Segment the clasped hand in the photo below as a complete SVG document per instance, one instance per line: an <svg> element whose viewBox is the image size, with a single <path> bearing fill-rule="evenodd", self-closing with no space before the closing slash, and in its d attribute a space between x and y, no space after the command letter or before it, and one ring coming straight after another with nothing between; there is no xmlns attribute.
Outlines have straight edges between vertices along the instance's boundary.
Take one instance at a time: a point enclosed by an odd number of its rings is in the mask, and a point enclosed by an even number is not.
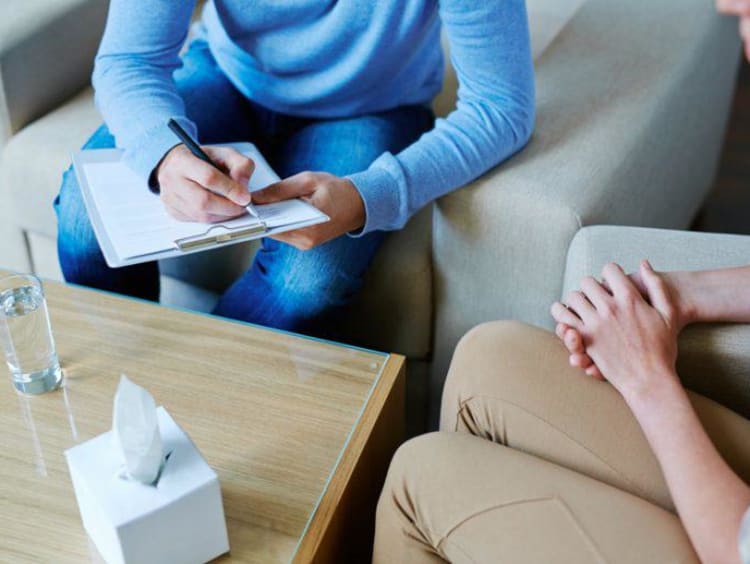
<svg viewBox="0 0 750 564"><path fill-rule="evenodd" d="M260 191L249 194L247 186L255 167L253 161L232 148L226 147L202 147L211 159L227 172L222 172L194 156L184 145L180 144L169 151L156 170L161 199L168 213L177 220L211 223L219 222L245 214L249 203L264 204L295 198L303 199L329 216L330 221L272 236L302 250L310 249L341 235L362 227L365 220L365 207L359 192L349 180L321 172L303 172L273 184Z"/></svg>
<svg viewBox="0 0 750 564"><path fill-rule="evenodd" d="M563 303L557 302L552 305L551 312L557 323L556 333L563 341L570 354L570 362L595 378L609 380L628 401L652 392L657 387L666 383L673 384L676 379L675 366L677 355L677 335L686 322L681 310L678 297L662 275L655 272L647 261L643 261L637 274L628 277L618 264L610 263L604 267L601 282L591 277L583 278L581 288L568 294Z"/></svg>

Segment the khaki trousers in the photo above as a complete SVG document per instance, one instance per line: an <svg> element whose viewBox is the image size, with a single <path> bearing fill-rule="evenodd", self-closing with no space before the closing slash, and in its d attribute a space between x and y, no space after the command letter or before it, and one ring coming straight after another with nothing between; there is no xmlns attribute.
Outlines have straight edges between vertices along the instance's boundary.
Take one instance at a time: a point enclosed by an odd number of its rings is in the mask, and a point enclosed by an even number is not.
<svg viewBox="0 0 750 564"><path fill-rule="evenodd" d="M611 385L591 379L568 365L566 350L551 332L513 322L496 322L480 326L466 335L457 348L444 390L440 432L419 437L404 444L395 455L378 505L374 555L375 563L470 562L638 563L697 562L696 556L674 510L663 476L644 436L624 401ZM719 451L744 480L750 481L750 422L707 398L691 394L693 405Z"/></svg>

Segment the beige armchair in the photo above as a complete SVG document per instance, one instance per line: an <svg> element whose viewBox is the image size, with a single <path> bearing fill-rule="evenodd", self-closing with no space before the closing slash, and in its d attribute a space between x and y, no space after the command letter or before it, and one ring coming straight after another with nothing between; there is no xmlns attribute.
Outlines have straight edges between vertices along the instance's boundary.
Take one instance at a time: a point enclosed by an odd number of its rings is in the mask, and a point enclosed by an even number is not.
<svg viewBox="0 0 750 564"><path fill-rule="evenodd" d="M458 337L476 323L503 317L545 325L547 304L558 296L562 283L565 251L578 228L589 223L618 223L686 228L711 185L734 83L739 44L734 24L715 15L711 3L701 0L628 0L527 0L537 76L538 125L528 149L480 179L421 211L403 231L391 235L377 257L348 323L350 340L378 349L401 352L409 356L409 408L413 431L422 426L428 394L437 409L445 371ZM15 24L0 16L0 69L6 101L0 112L12 136L0 159L0 266L36 272L51 279L60 277L55 248L56 224L51 205L70 155L99 124L87 79L104 17L104 0L37 0L0 7L1 11L23 13ZM253 246L237 246L219 254L162 264L164 302L204 309L250 260ZM444 91L435 102L438 114L446 114L454 105L456 80L448 64ZM18 57L15 44L34 45L33 56ZM8 85L31 80L19 98ZM51 22L49 27L38 25L41 14ZM7 75L8 62L16 60L13 74ZM6 41L6 28L16 39Z"/></svg>

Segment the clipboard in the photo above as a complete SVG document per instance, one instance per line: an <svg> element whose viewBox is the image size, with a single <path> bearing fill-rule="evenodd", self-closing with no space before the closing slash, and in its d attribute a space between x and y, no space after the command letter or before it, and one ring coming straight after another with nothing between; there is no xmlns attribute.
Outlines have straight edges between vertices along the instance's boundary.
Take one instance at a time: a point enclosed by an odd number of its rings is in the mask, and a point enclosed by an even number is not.
<svg viewBox="0 0 750 564"><path fill-rule="evenodd" d="M73 164L87 212L97 239L108 266L115 268L194 253L251 240L328 221L329 217L310 204L299 199L254 206L260 216L256 219L249 214L220 223L211 224L180 222L169 217L158 196L151 193L145 181L132 172L121 160L123 151L119 149L96 149L77 152L73 156ZM232 147L254 160L255 169L248 188L252 193L280 179L252 143L234 143L223 145Z"/></svg>

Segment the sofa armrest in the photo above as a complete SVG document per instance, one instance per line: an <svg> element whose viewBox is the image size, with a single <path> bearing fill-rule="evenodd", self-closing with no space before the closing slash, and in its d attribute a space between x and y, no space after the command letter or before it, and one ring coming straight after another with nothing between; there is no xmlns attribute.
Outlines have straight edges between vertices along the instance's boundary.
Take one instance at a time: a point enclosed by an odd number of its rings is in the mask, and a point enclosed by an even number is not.
<svg viewBox="0 0 750 564"><path fill-rule="evenodd" d="M664 271L675 270L703 270L750 265L750 236L633 227L596 225L582 228L575 236L567 253L564 281L561 296L578 287L581 278L587 275L599 275L604 265L611 261L617 262L627 271L635 271L642 259L649 259L656 270Z"/></svg>
<svg viewBox="0 0 750 564"><path fill-rule="evenodd" d="M750 236L731 235L611 226L595 226L582 229L574 238L568 253L563 295L577 286L584 275L599 275L603 266L610 261L618 262L628 271L636 270L641 259L648 258L657 270L697 270L730 267L750 264ZM750 418L750 324L697 324L687 327L680 337L680 353L678 361L678 372L687 387L715 400L745 416Z"/></svg>
<svg viewBox="0 0 750 564"><path fill-rule="evenodd" d="M687 327L680 336L677 370L685 386L728 407L746 418L750 419L750 324L699 324Z"/></svg>
<svg viewBox="0 0 750 564"><path fill-rule="evenodd" d="M106 0L57 0L53 2L36 0L25 2L12 2L2 6L0 21L0 149L8 138L24 126L52 109L89 84L96 50L103 31L108 5Z"/></svg>
<svg viewBox="0 0 750 564"><path fill-rule="evenodd" d="M433 399L436 403L452 351L461 335L480 322L504 318L550 327L549 303L559 297L568 245L580 226L604 223L686 228L700 207L712 184L732 97L740 51L734 21L717 16L712 5L701 0L627 1L587 0L536 61L537 101L537 132L525 150L474 183L439 200L435 212L433 245L436 319L433 376Z"/></svg>

